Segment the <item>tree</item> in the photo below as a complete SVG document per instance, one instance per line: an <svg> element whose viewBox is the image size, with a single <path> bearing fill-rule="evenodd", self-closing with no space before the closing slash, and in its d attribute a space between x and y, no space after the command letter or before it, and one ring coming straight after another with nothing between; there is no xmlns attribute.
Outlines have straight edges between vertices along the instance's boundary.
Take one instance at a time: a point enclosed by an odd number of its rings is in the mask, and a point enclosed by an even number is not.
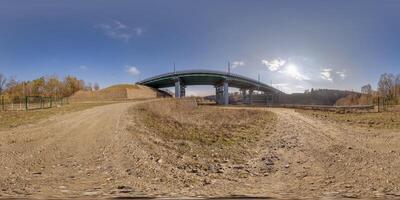
<svg viewBox="0 0 400 200"><path fill-rule="evenodd" d="M46 77L44 91L44 95L47 96L61 97L62 95L63 84L62 83L58 78L57 76L48 76L50 77Z"/></svg>
<svg viewBox="0 0 400 200"><path fill-rule="evenodd" d="M23 84L18 82L15 77L10 77L9 80L6 85L6 91L8 95L12 98L18 97L22 97L24 95Z"/></svg>
<svg viewBox="0 0 400 200"><path fill-rule="evenodd" d="M397 74L395 81L395 97L398 98L399 98L400 94L400 74Z"/></svg>
<svg viewBox="0 0 400 200"><path fill-rule="evenodd" d="M383 74L382 74L378 83L378 91L380 95L390 98L393 98L395 94L394 95L395 83L395 77L393 74L389 73L385 73Z"/></svg>
<svg viewBox="0 0 400 200"><path fill-rule="evenodd" d="M95 91L99 90L100 88L98 83L96 82L95 81L93 88Z"/></svg>
<svg viewBox="0 0 400 200"><path fill-rule="evenodd" d="M38 96L40 96L44 94L45 90L46 80L45 82L45 77L41 76L43 77L41 77L30 82L31 90L31 95Z"/></svg>
<svg viewBox="0 0 400 200"><path fill-rule="evenodd" d="M71 76L67 76L64 78L63 85L63 96L65 97L70 96L76 92L80 90L84 89L84 85L85 85L83 80L79 80L75 77Z"/></svg>
<svg viewBox="0 0 400 200"><path fill-rule="evenodd" d="M372 88L370 84L368 84L361 87L361 93L370 95L371 93L372 95Z"/></svg>
<svg viewBox="0 0 400 200"><path fill-rule="evenodd" d="M85 85L85 90L88 91L92 91L93 90L92 83L88 82L90 83L87 83L86 87Z"/></svg>
<svg viewBox="0 0 400 200"><path fill-rule="evenodd" d="M4 75L0 73L0 96L2 94L5 89L7 80L5 76Z"/></svg>

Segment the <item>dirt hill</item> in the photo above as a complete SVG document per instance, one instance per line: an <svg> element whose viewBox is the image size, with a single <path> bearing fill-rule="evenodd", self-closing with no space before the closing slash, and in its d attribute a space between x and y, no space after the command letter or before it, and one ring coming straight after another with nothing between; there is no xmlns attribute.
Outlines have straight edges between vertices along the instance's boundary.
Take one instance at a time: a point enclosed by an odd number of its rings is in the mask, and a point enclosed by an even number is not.
<svg viewBox="0 0 400 200"><path fill-rule="evenodd" d="M125 84L116 85L112 86L96 91L79 91L70 97L70 101L113 101L124 100L143 99L147 99L161 97L165 97L169 95L164 92L159 91L146 86L139 85Z"/></svg>

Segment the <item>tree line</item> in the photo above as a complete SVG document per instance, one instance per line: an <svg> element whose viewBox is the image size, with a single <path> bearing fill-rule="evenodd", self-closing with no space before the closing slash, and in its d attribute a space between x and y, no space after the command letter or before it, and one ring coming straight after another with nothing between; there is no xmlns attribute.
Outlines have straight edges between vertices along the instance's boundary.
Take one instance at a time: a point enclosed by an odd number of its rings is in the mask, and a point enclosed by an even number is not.
<svg viewBox="0 0 400 200"><path fill-rule="evenodd" d="M400 74L395 75L391 73L385 73L381 75L377 85L377 90L375 91L373 90L371 85L369 84L365 85L361 87L361 93L375 96L379 96L388 98L389 100L398 101L399 101L400 95Z"/></svg>
<svg viewBox="0 0 400 200"><path fill-rule="evenodd" d="M29 81L19 81L14 77L7 77L0 73L0 95L4 95L9 97L13 99L17 98L21 98L27 96L40 96L61 98L64 97L68 97L72 95L76 92L80 90L84 90L88 91L99 90L100 88L98 83L85 83L85 81L69 75L62 78L61 79L57 76L43 76L33 80Z"/></svg>

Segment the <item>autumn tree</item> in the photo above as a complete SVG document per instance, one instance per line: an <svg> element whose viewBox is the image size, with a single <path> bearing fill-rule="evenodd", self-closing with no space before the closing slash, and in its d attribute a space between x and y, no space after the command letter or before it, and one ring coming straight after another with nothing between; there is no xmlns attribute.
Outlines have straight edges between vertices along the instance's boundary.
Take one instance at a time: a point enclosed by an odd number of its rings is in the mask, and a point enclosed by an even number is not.
<svg viewBox="0 0 400 200"><path fill-rule="evenodd" d="M79 80L75 77L71 76L66 76L63 81L63 86L64 84L63 91L63 96L68 97L66 96L70 96L76 92L80 90L84 89L84 82L83 80Z"/></svg>
<svg viewBox="0 0 400 200"><path fill-rule="evenodd" d="M58 98L63 97L67 97L72 95L76 92L80 90L91 90L92 88L91 84L85 85L84 81L72 76L67 76L60 80L57 76L53 75L54 76L43 76L39 78L35 79L31 81L17 81L15 77L10 77L5 85L1 87L3 93L5 93L12 98L19 98L27 96L41 96L56 97Z"/></svg>
<svg viewBox="0 0 400 200"><path fill-rule="evenodd" d="M59 80L57 76L48 76L50 77L46 77L45 81L44 94L45 96L49 96L60 97L62 96L63 85L61 81Z"/></svg>

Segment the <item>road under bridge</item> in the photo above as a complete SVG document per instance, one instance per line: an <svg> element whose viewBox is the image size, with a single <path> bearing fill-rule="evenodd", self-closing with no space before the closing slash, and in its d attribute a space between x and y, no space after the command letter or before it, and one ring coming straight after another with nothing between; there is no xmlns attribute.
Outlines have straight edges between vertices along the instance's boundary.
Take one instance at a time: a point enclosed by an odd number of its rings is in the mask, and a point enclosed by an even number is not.
<svg viewBox="0 0 400 200"><path fill-rule="evenodd" d="M268 95L275 95L284 94L281 91L271 86L261 82L241 75L219 71L205 70L188 70L186 71L179 71L163 74L145 79L141 81L137 82L137 84L145 85L157 89L171 87L175 87L175 97L180 98L185 96L185 87L191 85L211 85L215 87L216 102L219 104L229 104L229 87L238 88L243 96L244 103L252 103L252 96L254 91L260 91Z"/></svg>

